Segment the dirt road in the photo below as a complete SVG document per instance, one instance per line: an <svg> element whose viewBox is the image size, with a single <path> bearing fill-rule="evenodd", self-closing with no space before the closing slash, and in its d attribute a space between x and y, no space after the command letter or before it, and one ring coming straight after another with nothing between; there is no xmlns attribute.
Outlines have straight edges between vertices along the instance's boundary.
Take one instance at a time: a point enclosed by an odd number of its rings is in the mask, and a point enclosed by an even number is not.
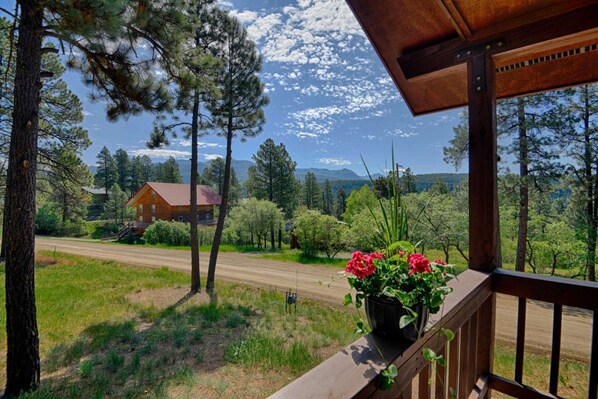
<svg viewBox="0 0 598 399"><path fill-rule="evenodd" d="M297 290L300 296L306 296L336 304L342 303L342 298L348 291L347 282L337 277L338 267L305 265L295 263L274 261L262 259L255 255L223 252L218 256L217 280L246 283L261 286L271 287L283 290L290 289ZM44 238L38 237L36 241L36 250L51 250L134 265L149 267L167 267L171 269L186 271L190 271L190 253L182 250L151 248L140 246L120 246L82 240ZM584 360L589 358L592 314L588 311L565 307L563 317L562 355ZM545 351L550 345L552 337L552 307L548 304L528 300L527 313L526 348L538 351ZM497 301L496 335L498 339L509 342L515 342L517 303L515 298L499 295ZM206 274L209 254L202 253L201 263L202 275Z"/></svg>

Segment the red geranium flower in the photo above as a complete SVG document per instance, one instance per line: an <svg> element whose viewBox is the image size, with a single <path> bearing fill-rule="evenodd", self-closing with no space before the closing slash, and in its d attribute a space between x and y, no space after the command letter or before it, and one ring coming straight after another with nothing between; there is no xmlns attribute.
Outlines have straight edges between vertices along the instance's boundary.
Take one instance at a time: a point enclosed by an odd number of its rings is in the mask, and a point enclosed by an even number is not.
<svg viewBox="0 0 598 399"><path fill-rule="evenodd" d="M359 278L364 278L374 273L376 268L373 262L374 259L381 259L382 255L377 253L373 253L368 255L364 255L361 251L357 251L353 253L351 260L348 263L345 271L354 275Z"/></svg>
<svg viewBox="0 0 598 399"><path fill-rule="evenodd" d="M409 256L408 261L411 268L409 272L410 276L415 273L430 273L431 271L430 265L430 261L422 255L416 253Z"/></svg>
<svg viewBox="0 0 598 399"><path fill-rule="evenodd" d="M447 263L442 260L438 259L439 260L435 260L434 263L441 265L447 265Z"/></svg>

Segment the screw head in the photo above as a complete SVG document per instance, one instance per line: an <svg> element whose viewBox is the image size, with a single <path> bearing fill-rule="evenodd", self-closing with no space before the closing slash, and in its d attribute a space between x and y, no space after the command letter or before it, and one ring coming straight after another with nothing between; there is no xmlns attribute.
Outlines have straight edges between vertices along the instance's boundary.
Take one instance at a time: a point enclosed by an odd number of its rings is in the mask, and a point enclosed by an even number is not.
<svg viewBox="0 0 598 399"><path fill-rule="evenodd" d="M486 45L485 48L486 50L490 50L491 49L491 45L487 44L489 45Z"/></svg>
<svg viewBox="0 0 598 399"><path fill-rule="evenodd" d="M469 49L467 52L467 55L471 55L471 51Z"/></svg>
<svg viewBox="0 0 598 399"><path fill-rule="evenodd" d="M477 76L476 79L477 81L481 81L481 76Z"/></svg>
<svg viewBox="0 0 598 399"><path fill-rule="evenodd" d="M482 87L480 86L476 86L476 91L480 92L482 89Z"/></svg>
<svg viewBox="0 0 598 399"><path fill-rule="evenodd" d="M503 46L503 42L501 41L498 42L498 47L502 47Z"/></svg>
<svg viewBox="0 0 598 399"><path fill-rule="evenodd" d="M456 57L458 59L462 58L461 57L461 54L457 54Z"/></svg>

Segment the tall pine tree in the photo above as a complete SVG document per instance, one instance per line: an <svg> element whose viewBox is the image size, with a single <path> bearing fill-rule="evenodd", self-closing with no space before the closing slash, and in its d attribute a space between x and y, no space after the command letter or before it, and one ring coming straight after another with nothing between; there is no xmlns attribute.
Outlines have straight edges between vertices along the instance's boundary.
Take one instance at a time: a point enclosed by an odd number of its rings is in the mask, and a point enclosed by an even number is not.
<svg viewBox="0 0 598 399"><path fill-rule="evenodd" d="M316 176L312 172L308 172L305 177L302 187L302 202L308 209L313 210L318 210L322 208L322 197L320 188Z"/></svg>
<svg viewBox="0 0 598 399"><path fill-rule="evenodd" d="M211 102L209 108L212 115L215 127L219 129L219 134L225 137L226 141L225 172L224 185L218 220L211 251L206 288L213 291L218 253L227 210L232 157L232 142L234 137L240 135L241 141L245 141L248 137L253 137L260 133L265 122L263 107L267 105L270 100L264 94L263 86L258 75L261 69L262 61L254 43L247 38L247 33L238 20L234 19L226 21L225 35L223 35L224 43L217 55L223 60L223 68L218 77L218 84L222 97Z"/></svg>

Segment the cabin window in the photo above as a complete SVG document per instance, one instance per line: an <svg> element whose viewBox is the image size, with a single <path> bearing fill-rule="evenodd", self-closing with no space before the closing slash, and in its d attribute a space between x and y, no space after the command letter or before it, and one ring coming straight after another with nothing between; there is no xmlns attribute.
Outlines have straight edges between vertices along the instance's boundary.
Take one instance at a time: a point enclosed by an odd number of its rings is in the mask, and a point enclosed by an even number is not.
<svg viewBox="0 0 598 399"><path fill-rule="evenodd" d="M156 198L156 193L157 192L153 191L152 190L151 195L152 200L155 200Z"/></svg>
<svg viewBox="0 0 598 399"><path fill-rule="evenodd" d="M156 205L154 204L151 205L151 210L152 214L155 214L156 210Z"/></svg>
<svg viewBox="0 0 598 399"><path fill-rule="evenodd" d="M155 216L152 216L152 220L151 218L152 222L155 222L156 219Z"/></svg>
<svg viewBox="0 0 598 399"><path fill-rule="evenodd" d="M143 216L139 216L139 217L138 220L139 218L139 223L143 223Z"/></svg>
<svg viewBox="0 0 598 399"><path fill-rule="evenodd" d="M143 204L139 204L138 207L138 212L141 213L143 212Z"/></svg>
<svg viewBox="0 0 598 399"><path fill-rule="evenodd" d="M179 216L178 219L179 222L183 222L183 216Z"/></svg>

